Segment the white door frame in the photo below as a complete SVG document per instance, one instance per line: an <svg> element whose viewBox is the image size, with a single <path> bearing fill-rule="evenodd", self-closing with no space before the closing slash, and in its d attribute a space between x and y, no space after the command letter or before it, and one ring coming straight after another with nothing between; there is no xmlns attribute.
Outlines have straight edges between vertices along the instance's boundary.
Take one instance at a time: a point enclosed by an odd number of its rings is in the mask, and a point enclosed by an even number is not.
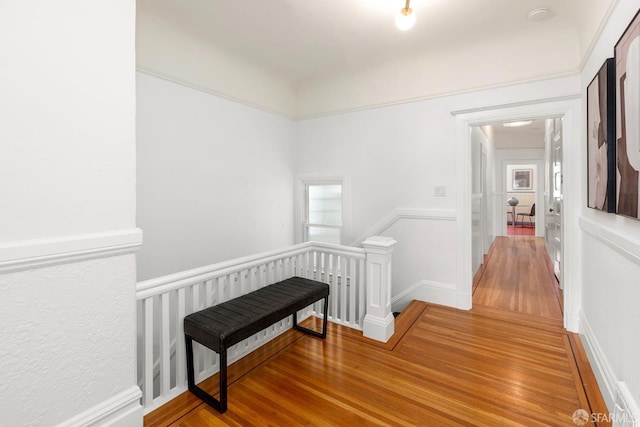
<svg viewBox="0 0 640 427"><path fill-rule="evenodd" d="M581 119L582 105L581 96L575 96L543 100L532 103L502 106L455 112L456 128L457 222L457 302L457 308L469 310L472 306L471 233L471 127L484 125L497 122L505 122L526 119L542 119L550 117L563 117L564 147L579 147L582 142ZM564 246L564 326L568 331L578 332L578 313L580 309L581 293L581 272L580 263L581 235L578 224L584 189L582 183L584 159L580 156L567 156L563 164L564 214L566 219L562 230ZM581 152L579 149L570 152Z"/></svg>

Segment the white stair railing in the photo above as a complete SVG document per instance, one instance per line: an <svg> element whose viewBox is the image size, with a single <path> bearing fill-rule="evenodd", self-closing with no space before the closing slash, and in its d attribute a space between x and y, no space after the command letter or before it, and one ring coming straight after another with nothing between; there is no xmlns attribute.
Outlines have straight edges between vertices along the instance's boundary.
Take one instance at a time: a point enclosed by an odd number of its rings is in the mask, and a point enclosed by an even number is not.
<svg viewBox="0 0 640 427"><path fill-rule="evenodd" d="M137 283L138 364L137 369L138 383L143 392L143 403L145 414L159 407L187 390L186 381L186 359L183 328L183 320L186 315L220 303L290 277L299 276L314 279L330 285L330 296L328 320L361 331L366 313L365 290L365 267L366 255L364 249L314 242L309 242L286 248L199 268ZM228 352L229 363L239 359L292 327L292 321L290 317L233 346ZM196 383L218 372L219 367L217 354L194 342L194 352ZM323 316L321 302L299 313L300 320L312 315Z"/></svg>

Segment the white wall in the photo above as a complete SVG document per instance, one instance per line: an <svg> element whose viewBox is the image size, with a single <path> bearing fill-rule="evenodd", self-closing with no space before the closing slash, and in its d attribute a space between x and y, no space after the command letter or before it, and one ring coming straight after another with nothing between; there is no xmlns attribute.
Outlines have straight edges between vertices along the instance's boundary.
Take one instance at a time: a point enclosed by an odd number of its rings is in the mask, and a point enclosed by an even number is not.
<svg viewBox="0 0 640 427"><path fill-rule="evenodd" d="M293 244L293 224L294 152L293 141L294 123L285 118L143 73L137 73L138 225L145 231L145 242L138 255L138 277L142 280Z"/></svg>
<svg viewBox="0 0 640 427"><path fill-rule="evenodd" d="M640 221L602 212L587 208L586 184L580 197L582 206L580 224L583 233L582 256L583 286L580 331L586 341L591 363L599 378L599 384L610 410L613 412L616 393L627 390L626 401L637 409L640 402L640 365L638 361L640 353L640 320L638 306L640 299L639 279L640 275ZM615 43L640 7L640 0L620 0L605 27L581 74L582 92L585 96L587 86L606 58L613 57ZM586 135L584 143L564 154L578 157L586 164ZM586 109L586 95L583 103ZM640 418L640 411L635 415ZM586 117L584 124L586 130Z"/></svg>
<svg viewBox="0 0 640 427"><path fill-rule="evenodd" d="M98 0L90 2L70 1L48 2L2 2L0 17L0 91L3 100L0 104L0 192L3 206L0 213L0 283L2 306L0 313L0 417L2 425L73 425L111 420L122 425L142 425L142 412L139 402L140 392L135 383L135 258L132 253L142 238L135 226L135 2L128 0Z"/></svg>
<svg viewBox="0 0 640 427"><path fill-rule="evenodd" d="M137 16L136 37L136 60L138 69L199 88L229 99L236 100L269 111L291 117L296 113L296 94L293 85L284 78L275 73L259 67L236 54L222 49L209 42L204 42L198 34L194 34L194 29L177 23L178 19L169 19L155 14L146 8L143 2L138 2L139 8Z"/></svg>
<svg viewBox="0 0 640 427"><path fill-rule="evenodd" d="M297 148L296 165L298 174L310 174L323 172L350 175L352 199L352 231L346 242L359 242L364 234L381 231L398 241L394 254L393 285L392 295L396 297L413 288L421 288L421 295L429 295L431 302L459 306L468 291L463 283L458 283L456 273L458 244L455 224L457 175L456 168L465 166L456 164L456 126L452 112L491 105L499 105L574 94L580 89L578 77L572 77L398 105L305 120L297 123ZM436 197L434 191L437 186L445 186L446 197ZM419 212L414 215L400 215L404 210ZM380 223L395 221L393 227L385 227Z"/></svg>

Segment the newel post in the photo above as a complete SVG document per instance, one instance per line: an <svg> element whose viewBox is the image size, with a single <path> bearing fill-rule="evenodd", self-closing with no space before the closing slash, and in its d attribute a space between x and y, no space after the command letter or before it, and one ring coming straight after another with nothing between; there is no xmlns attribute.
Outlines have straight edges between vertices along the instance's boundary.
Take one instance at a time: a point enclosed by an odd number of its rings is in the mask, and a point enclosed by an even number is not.
<svg viewBox="0 0 640 427"><path fill-rule="evenodd" d="M391 264L393 248L397 242L391 237L373 236L362 243L366 253L366 313L363 324L363 336L379 341L387 342L394 333L394 317L391 311Z"/></svg>

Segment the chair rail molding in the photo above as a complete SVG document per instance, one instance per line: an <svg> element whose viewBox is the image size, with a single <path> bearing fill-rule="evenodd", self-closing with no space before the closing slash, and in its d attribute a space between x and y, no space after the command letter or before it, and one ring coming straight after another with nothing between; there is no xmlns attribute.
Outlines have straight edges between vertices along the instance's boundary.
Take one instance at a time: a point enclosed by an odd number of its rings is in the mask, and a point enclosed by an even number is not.
<svg viewBox="0 0 640 427"><path fill-rule="evenodd" d="M389 213L382 219L350 245L353 246L361 246L366 239L372 236L379 236L400 220L407 219L441 221L456 221L456 210L434 209L410 208L396 208Z"/></svg>
<svg viewBox="0 0 640 427"><path fill-rule="evenodd" d="M29 269L38 268L86 260L127 254L137 251L142 243L142 230L138 228L133 228L97 233L91 233L41 239L19 241L0 244L0 274Z"/></svg>
<svg viewBox="0 0 640 427"><path fill-rule="evenodd" d="M640 240L621 233L614 229L597 222L590 218L583 216L579 218L579 223L581 230L598 240L633 262L640 265Z"/></svg>

